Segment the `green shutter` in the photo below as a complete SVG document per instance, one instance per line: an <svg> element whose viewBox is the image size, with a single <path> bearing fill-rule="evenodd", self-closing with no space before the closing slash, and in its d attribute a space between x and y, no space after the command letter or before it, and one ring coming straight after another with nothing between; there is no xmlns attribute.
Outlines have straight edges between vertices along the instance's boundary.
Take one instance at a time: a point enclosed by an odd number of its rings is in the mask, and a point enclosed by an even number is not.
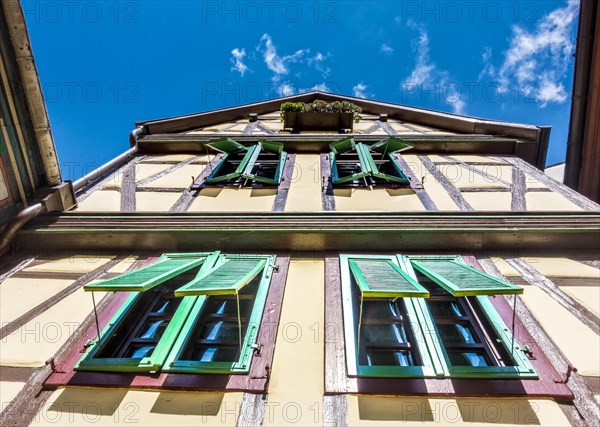
<svg viewBox="0 0 600 427"><path fill-rule="evenodd" d="M351 136L350 138L346 138L333 142L329 145L332 152L337 154L346 152L354 150L356 145L354 140Z"/></svg>
<svg viewBox="0 0 600 427"><path fill-rule="evenodd" d="M389 259L371 259L349 258L349 263L350 269L365 298L399 298L404 297L425 298L429 298L429 292L407 274L398 266Z"/></svg>
<svg viewBox="0 0 600 427"><path fill-rule="evenodd" d="M340 176L339 171L336 160L336 154L332 151L329 156L330 165L331 171L331 180L333 184L340 184L356 180L364 177L370 175L370 171L364 168L363 162L360 162L361 171L353 174L344 176Z"/></svg>
<svg viewBox="0 0 600 427"><path fill-rule="evenodd" d="M84 286L84 291L121 292L144 292L170 279L203 263L206 257L182 258L168 258L163 255L156 263L150 265L134 271L109 279L100 282L89 284Z"/></svg>
<svg viewBox="0 0 600 427"><path fill-rule="evenodd" d="M378 178L393 182L404 184L409 183L408 178L404 174L391 153L387 154L395 169L398 175L396 176L387 174L380 172L370 152L371 147L361 143L357 143L357 151L361 160L361 163L365 164L371 175Z"/></svg>
<svg viewBox="0 0 600 427"><path fill-rule="evenodd" d="M363 143L355 143L354 138L347 138L330 144L331 151L330 156L331 175L333 184L340 184L359 179L368 176L373 176L388 181L403 184L409 183L408 179L403 172L395 157L389 151L388 155L397 174L398 175L391 175L380 172L369 150L384 151L387 147L396 151L403 149L412 148L412 146L394 138L389 138L379 142L370 147ZM361 172L345 176L341 176L336 161L336 154L347 152L352 150L356 150L360 161Z"/></svg>
<svg viewBox="0 0 600 427"><path fill-rule="evenodd" d="M404 141L394 137L390 137L380 141L370 146L370 149L379 152L384 153L392 153L400 151L405 151L409 149L413 148L413 146Z"/></svg>
<svg viewBox="0 0 600 427"><path fill-rule="evenodd" d="M270 152L275 154L279 154L283 152L284 144L280 142L272 141L260 141L259 144L262 148L265 151Z"/></svg>
<svg viewBox="0 0 600 427"><path fill-rule="evenodd" d="M222 139L210 141L204 144L222 153L226 154L235 153L247 150L248 148L241 144L229 138L222 138Z"/></svg>
<svg viewBox="0 0 600 427"><path fill-rule="evenodd" d="M457 258L429 258L409 257L413 267L428 277L454 296L458 297L467 296L508 294L522 294L524 290L520 287L486 274L463 263Z"/></svg>
<svg viewBox="0 0 600 427"><path fill-rule="evenodd" d="M224 263L180 288L175 291L175 296L208 295L236 295L238 291L253 280L264 268L267 260L263 259L227 259Z"/></svg>
<svg viewBox="0 0 600 427"><path fill-rule="evenodd" d="M261 141L258 145L249 161L247 163L244 172L242 173L242 177L253 181L271 185L279 185L282 176L282 172L287 158L287 153L283 149L283 143L275 142ZM279 154L279 161L274 176L271 178L257 175L252 173L253 169L262 149L265 151Z"/></svg>
<svg viewBox="0 0 600 427"><path fill-rule="evenodd" d="M241 177L248 167L252 168L260 152L260 148L257 144L248 148L242 160L234 172L229 173L225 175L219 175L219 172L222 167L228 160L230 154L225 154L219 163L205 181L207 183L215 183L237 178Z"/></svg>

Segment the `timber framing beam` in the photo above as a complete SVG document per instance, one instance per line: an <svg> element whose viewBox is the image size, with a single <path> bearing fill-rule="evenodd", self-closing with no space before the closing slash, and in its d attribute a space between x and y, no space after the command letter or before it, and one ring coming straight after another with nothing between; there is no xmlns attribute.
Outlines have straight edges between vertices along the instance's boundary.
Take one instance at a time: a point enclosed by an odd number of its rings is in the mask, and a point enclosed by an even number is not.
<svg viewBox="0 0 600 427"><path fill-rule="evenodd" d="M18 236L17 243L21 249L30 250L34 248L60 245L74 249L125 249L152 250L157 248L184 250L210 246L216 249L317 251L328 250L393 250L402 247L407 250L506 250L525 249L546 252L556 248L598 251L597 245L600 235L600 215L594 212L541 214L537 213L476 213L472 212L393 214L326 212L310 214L273 212L264 214L246 213L226 213L166 215L162 214L79 214L47 215L34 220Z"/></svg>

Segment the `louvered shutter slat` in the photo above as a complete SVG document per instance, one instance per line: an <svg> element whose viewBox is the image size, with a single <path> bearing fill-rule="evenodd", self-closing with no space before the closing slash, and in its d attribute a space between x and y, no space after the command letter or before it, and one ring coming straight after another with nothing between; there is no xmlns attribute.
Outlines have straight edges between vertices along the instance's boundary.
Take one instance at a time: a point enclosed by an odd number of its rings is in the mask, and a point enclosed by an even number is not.
<svg viewBox="0 0 600 427"><path fill-rule="evenodd" d="M84 286L84 291L123 292L144 292L170 279L203 263L205 258L179 258L175 259L167 258L161 258L155 263L137 270L117 276L113 278L90 284Z"/></svg>
<svg viewBox="0 0 600 427"><path fill-rule="evenodd" d="M523 293L523 288L504 281L497 279L482 272L455 260L411 260L412 265L419 271L441 286L452 295L457 296L495 295L506 294L519 294Z"/></svg>
<svg viewBox="0 0 600 427"><path fill-rule="evenodd" d="M194 280L183 287L175 291L175 296L204 295L236 295L240 289L252 281L264 268L267 261L263 259L255 260L229 260L207 274Z"/></svg>
<svg viewBox="0 0 600 427"><path fill-rule="evenodd" d="M383 259L349 259L349 265L354 277L360 288L364 298L381 298L388 297L392 298L409 297L421 297L425 298L429 297L429 292L400 269L399 267L389 260Z"/></svg>

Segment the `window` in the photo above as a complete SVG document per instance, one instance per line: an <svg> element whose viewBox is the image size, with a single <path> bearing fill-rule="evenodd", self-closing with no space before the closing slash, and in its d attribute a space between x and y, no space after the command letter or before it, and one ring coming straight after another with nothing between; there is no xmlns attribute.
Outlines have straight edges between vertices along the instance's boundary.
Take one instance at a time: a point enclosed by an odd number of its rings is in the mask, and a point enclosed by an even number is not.
<svg viewBox="0 0 600 427"><path fill-rule="evenodd" d="M222 158L204 182L208 184L244 186L269 185L278 186L281 180L284 167L288 155L283 149L283 143L268 141L262 141L248 147L228 138L224 138L214 141L207 142L206 145L221 153Z"/></svg>
<svg viewBox="0 0 600 427"><path fill-rule="evenodd" d="M142 269L83 287L87 291L133 292L101 334L100 339L92 342L84 356L76 366L76 370L141 372L247 373L255 349L259 348L256 341L276 257L267 255L225 255L214 252L189 254L164 254L157 262Z"/></svg>
<svg viewBox="0 0 600 427"><path fill-rule="evenodd" d="M534 370L489 300L489 296L511 293L521 293L522 289L509 283L501 281L466 265L460 256L405 256L341 255L342 304L348 375L372 377L451 377L474 378L513 378L536 377Z"/></svg>
<svg viewBox="0 0 600 427"><path fill-rule="evenodd" d="M330 153L331 179L333 185L360 186L397 185L408 185L409 181L394 154L413 147L397 138L391 137L369 146L364 143L356 143L353 138L347 138L330 144Z"/></svg>

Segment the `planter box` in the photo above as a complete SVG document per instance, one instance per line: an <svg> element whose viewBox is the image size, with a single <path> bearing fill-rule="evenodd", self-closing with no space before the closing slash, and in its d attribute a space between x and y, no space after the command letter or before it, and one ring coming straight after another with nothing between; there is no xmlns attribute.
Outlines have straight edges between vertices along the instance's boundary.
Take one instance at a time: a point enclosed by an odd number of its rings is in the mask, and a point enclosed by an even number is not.
<svg viewBox="0 0 600 427"><path fill-rule="evenodd" d="M343 132L343 130L353 130L353 113L317 113L295 112L284 112L284 129L290 129L294 132L307 131L330 131Z"/></svg>

